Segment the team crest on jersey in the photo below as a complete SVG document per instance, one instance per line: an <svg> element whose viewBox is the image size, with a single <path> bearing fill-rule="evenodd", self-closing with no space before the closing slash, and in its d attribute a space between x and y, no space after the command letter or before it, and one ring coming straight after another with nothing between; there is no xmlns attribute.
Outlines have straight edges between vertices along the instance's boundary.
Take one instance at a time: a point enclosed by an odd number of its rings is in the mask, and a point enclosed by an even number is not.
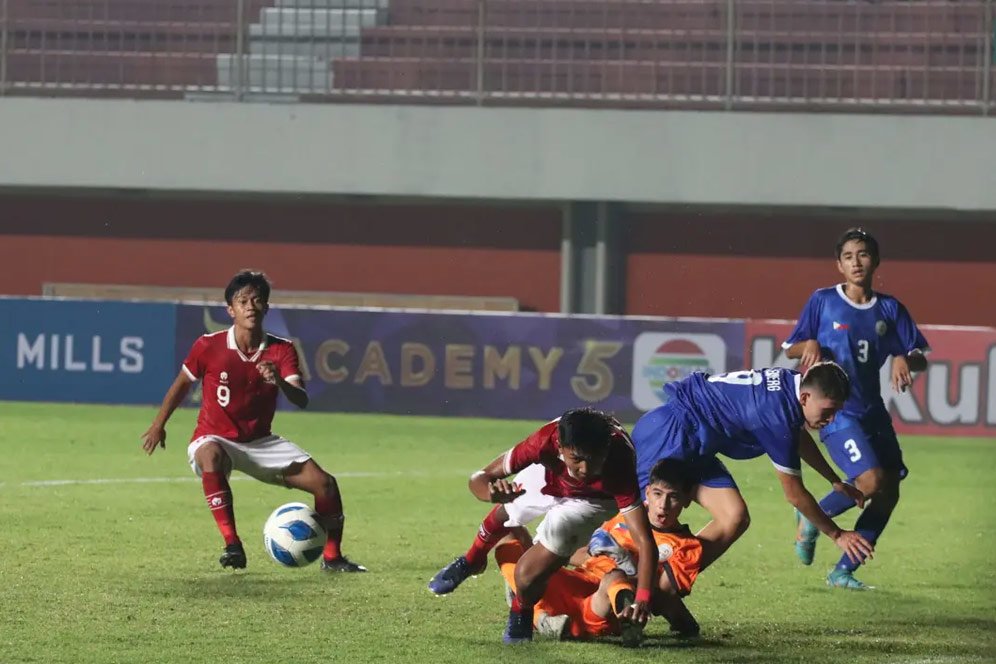
<svg viewBox="0 0 996 664"><path fill-rule="evenodd" d="M878 336L884 336L887 332L888 328L887 323L883 320L878 320L875 324L875 330Z"/></svg>
<svg viewBox="0 0 996 664"><path fill-rule="evenodd" d="M659 552L659 560L664 561L668 560L673 554L673 550L672 546L668 543L663 543L658 546Z"/></svg>
<svg viewBox="0 0 996 664"><path fill-rule="evenodd" d="M224 383L228 381L228 374L226 371L222 371L220 375L220 381Z"/></svg>

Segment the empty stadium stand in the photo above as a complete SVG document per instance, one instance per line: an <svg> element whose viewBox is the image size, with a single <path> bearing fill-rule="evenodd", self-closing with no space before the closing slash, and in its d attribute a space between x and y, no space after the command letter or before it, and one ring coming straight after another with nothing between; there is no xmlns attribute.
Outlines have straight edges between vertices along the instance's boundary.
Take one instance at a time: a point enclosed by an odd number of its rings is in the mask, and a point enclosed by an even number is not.
<svg viewBox="0 0 996 664"><path fill-rule="evenodd" d="M887 0L873 3L826 0L484 0L114 0L7 0L5 84L11 91L91 94L99 91L132 90L132 94L275 93L334 99L354 95L395 98L606 100L638 99L665 104L687 100L748 103L753 101L928 106L982 106L994 97L992 17L983 0Z"/></svg>

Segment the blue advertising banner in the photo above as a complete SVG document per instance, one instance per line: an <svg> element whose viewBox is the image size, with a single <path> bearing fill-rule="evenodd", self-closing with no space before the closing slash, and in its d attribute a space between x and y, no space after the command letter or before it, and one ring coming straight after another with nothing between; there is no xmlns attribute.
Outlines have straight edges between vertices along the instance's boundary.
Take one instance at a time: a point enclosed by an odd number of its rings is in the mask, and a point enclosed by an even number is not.
<svg viewBox="0 0 996 664"><path fill-rule="evenodd" d="M179 364L175 357L176 305L166 304L0 298L0 399L40 401L67 401L113 403L158 403L178 371Z"/></svg>
<svg viewBox="0 0 996 664"><path fill-rule="evenodd" d="M589 405L616 413L621 419L633 421L639 414L660 404L662 384L696 370L719 372L743 367L744 321L709 321L530 314L423 313L389 311L273 308L266 318L267 331L295 341L314 410L541 419L553 418L568 408ZM224 308L182 305L178 308L176 356L181 362L199 335L229 327L230 320Z"/></svg>

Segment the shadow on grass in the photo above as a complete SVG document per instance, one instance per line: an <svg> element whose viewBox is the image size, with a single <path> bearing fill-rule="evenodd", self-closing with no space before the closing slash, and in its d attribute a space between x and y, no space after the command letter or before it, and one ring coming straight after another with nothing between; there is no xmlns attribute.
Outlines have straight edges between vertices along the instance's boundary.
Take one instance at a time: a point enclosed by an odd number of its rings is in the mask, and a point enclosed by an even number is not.
<svg viewBox="0 0 996 664"><path fill-rule="evenodd" d="M315 583L320 580L317 573L288 576L255 575L250 572L237 572L192 578L174 579L167 581L171 594L176 594L191 599L211 599L226 598L237 599L250 598L254 600L272 603L284 603L289 599L297 600L315 592Z"/></svg>

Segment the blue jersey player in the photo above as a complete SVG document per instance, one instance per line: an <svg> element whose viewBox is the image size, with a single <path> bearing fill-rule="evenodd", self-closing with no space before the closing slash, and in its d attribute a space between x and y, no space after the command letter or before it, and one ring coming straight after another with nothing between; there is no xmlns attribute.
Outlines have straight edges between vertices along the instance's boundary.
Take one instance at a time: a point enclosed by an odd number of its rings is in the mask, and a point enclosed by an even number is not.
<svg viewBox="0 0 996 664"><path fill-rule="evenodd" d="M880 537L899 499L899 483L907 474L898 440L882 398L879 371L888 358L892 356L891 385L897 391L904 391L912 382L911 372L925 370L928 344L904 306L894 297L872 291L874 273L879 265L879 247L875 238L861 229L850 229L843 234L836 245L837 268L847 281L836 286L817 290L805 305L795 329L785 344L789 358L800 358L802 367L822 359L832 359L842 366L851 380L851 394L839 416L821 431L821 438L833 460L855 486L870 498L870 505L858 518L855 529L873 544ZM864 589L865 585L852 575L858 563L843 556L827 578L827 583L833 587ZM796 545L797 555L805 565L812 564L817 534L809 520L800 517ZM819 504L828 516L834 517L853 507L855 503L836 491L825 496Z"/></svg>
<svg viewBox="0 0 996 664"><path fill-rule="evenodd" d="M871 555L872 547L859 533L841 530L822 510L802 482L800 459L804 460L852 502L864 502L864 496L852 486L843 483L824 458L805 427L818 428L830 423L849 397L849 381L843 369L831 362L816 363L804 376L792 370L775 368L710 375L699 372L665 386L668 402L642 416L631 433L637 455L637 473L642 487L646 485L650 469L662 458L682 459L690 466L696 486L692 497L710 513L712 520L696 535L703 543L701 570L713 563L745 532L749 524L749 512L736 484L717 454L738 460L767 455L772 462L787 500L852 558L859 561Z"/></svg>

